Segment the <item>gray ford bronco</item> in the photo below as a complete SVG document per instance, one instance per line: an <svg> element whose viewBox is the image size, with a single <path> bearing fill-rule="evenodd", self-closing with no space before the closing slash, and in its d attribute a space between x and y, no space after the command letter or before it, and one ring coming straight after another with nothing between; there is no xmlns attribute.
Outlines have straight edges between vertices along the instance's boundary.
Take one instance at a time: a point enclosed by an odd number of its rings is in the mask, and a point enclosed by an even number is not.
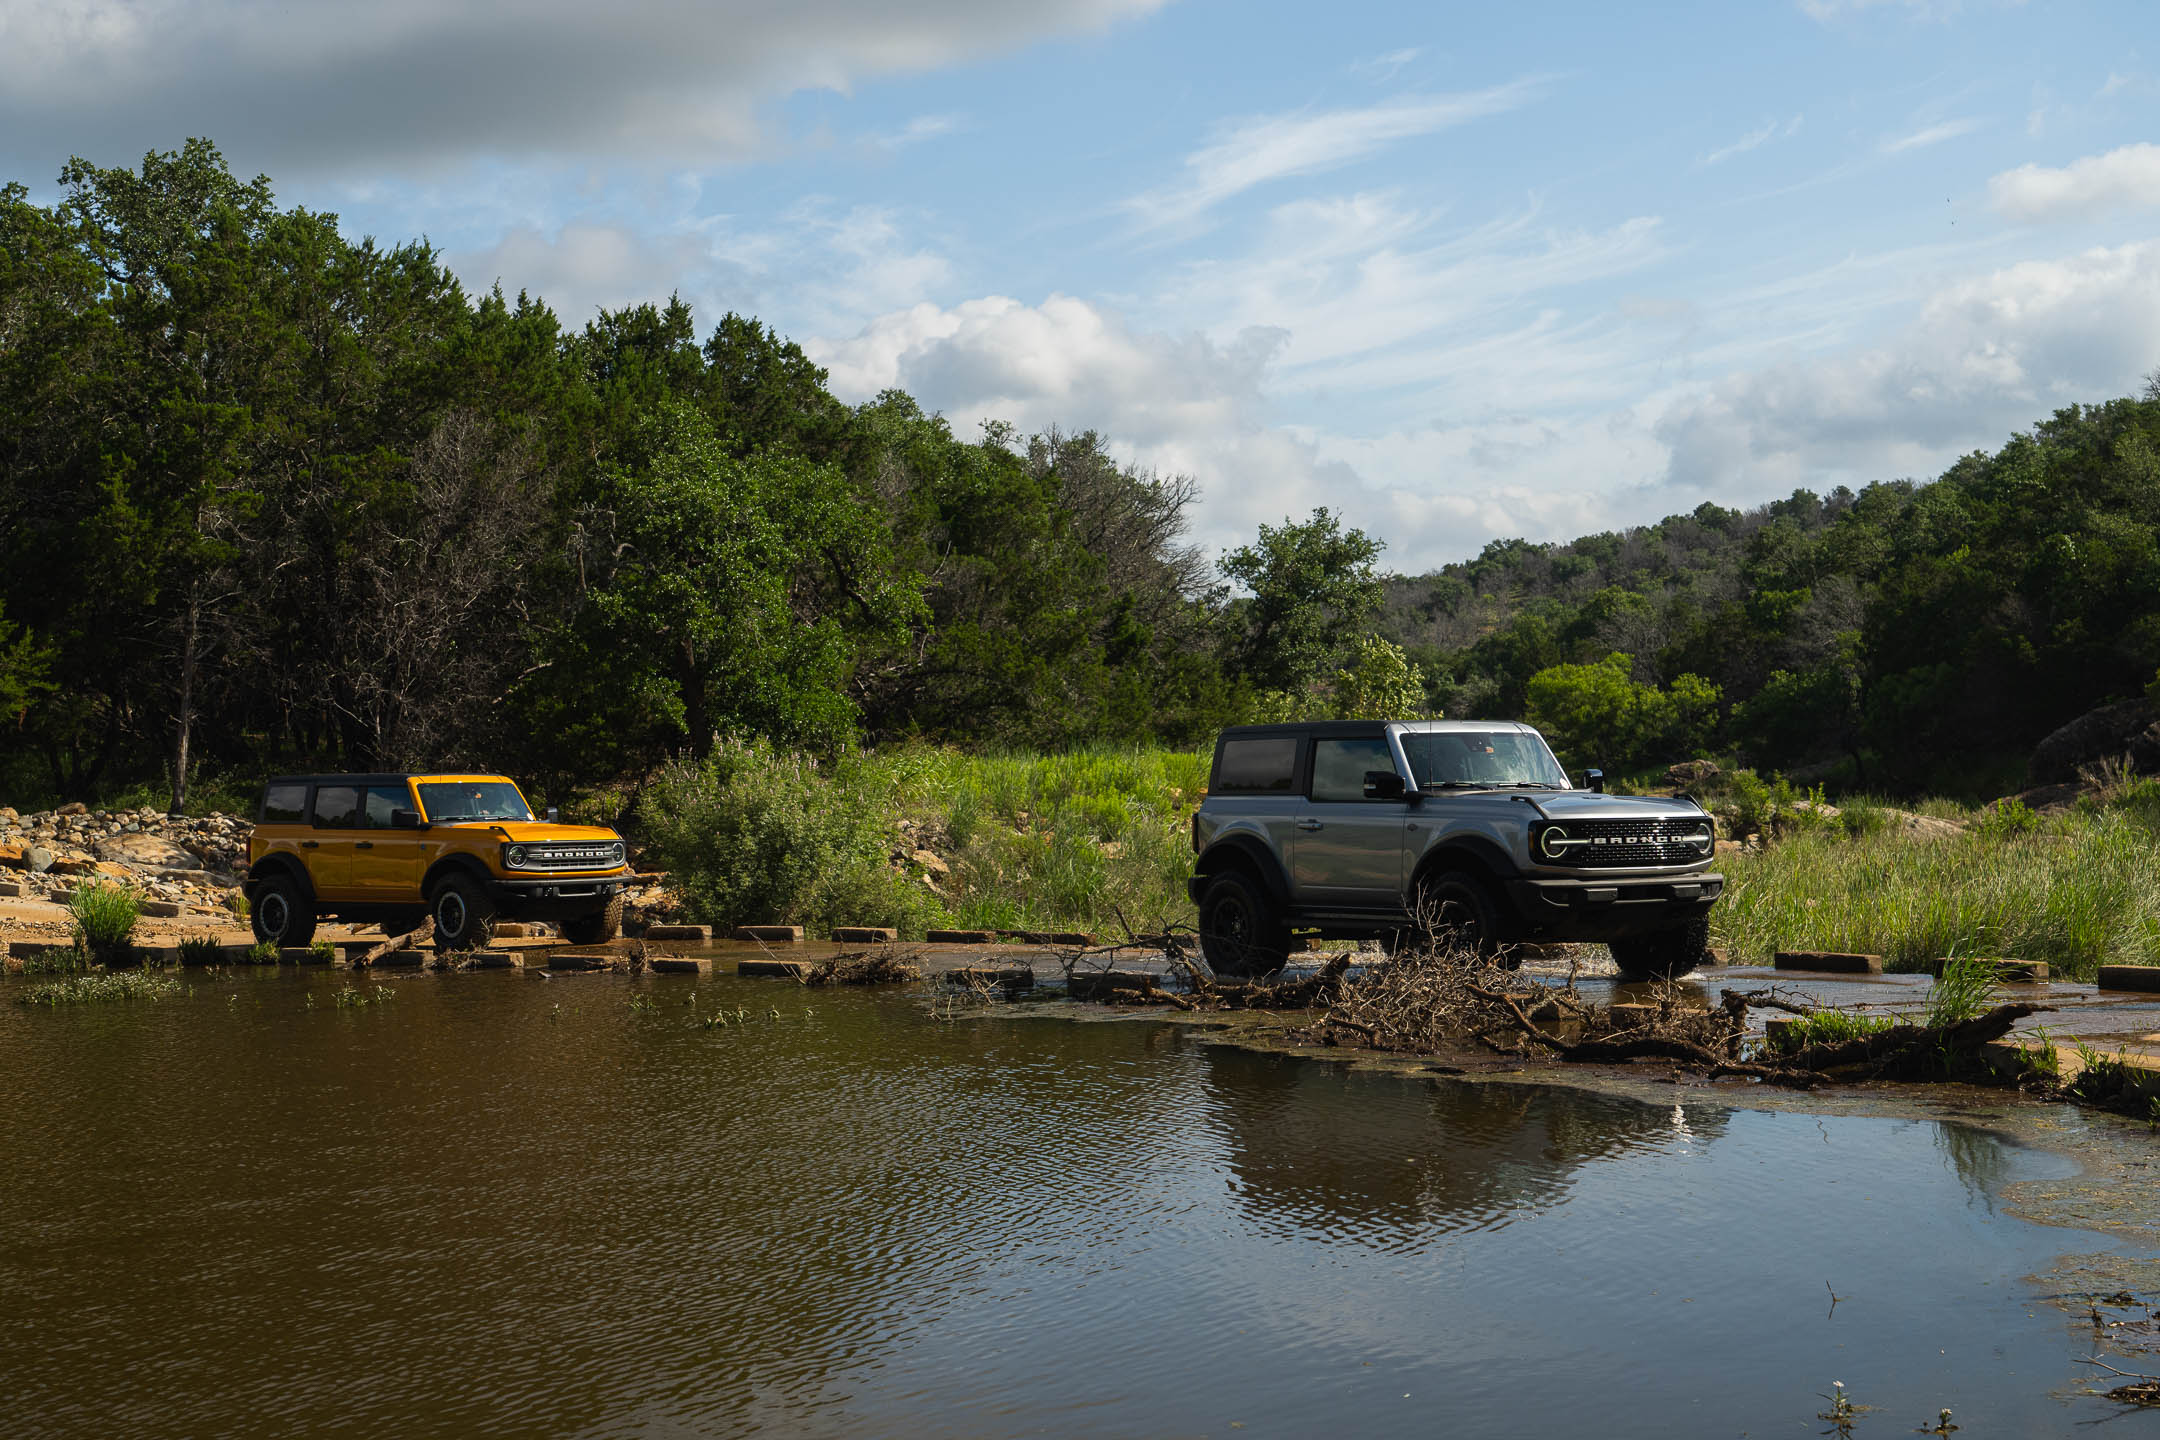
<svg viewBox="0 0 2160 1440"><path fill-rule="evenodd" d="M1603 941L1628 977L1676 976L1696 967L1707 947L1709 914L1724 878L1708 871L1716 844L1713 821L1694 800L1607 796L1599 771L1586 772L1586 788L1574 788L1537 731L1520 723L1443 721L1331 722L1231 727L1218 738L1208 792L1192 823L1197 872L1190 882L1203 955L1218 974L1259 976L1282 968L1295 929L1327 938L1384 939L1391 945L1431 939L1505 958L1517 942Z"/></svg>

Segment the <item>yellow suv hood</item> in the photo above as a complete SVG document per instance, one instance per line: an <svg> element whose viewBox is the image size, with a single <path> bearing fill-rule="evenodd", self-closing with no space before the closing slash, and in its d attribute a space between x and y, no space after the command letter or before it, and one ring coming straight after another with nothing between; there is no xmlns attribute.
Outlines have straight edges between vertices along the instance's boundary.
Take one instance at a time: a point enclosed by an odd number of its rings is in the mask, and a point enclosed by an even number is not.
<svg viewBox="0 0 2160 1440"><path fill-rule="evenodd" d="M621 838L615 830L605 827L583 826L542 821L522 822L461 821L438 823L471 830L500 832L510 841L528 843L555 841L580 842L615 841Z"/></svg>

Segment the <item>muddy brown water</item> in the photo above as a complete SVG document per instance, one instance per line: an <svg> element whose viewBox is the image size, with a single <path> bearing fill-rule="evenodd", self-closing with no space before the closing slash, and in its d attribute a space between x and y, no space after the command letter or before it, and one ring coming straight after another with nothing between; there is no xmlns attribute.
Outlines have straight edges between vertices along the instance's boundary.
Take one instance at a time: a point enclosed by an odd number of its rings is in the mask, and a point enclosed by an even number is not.
<svg viewBox="0 0 2160 1440"><path fill-rule="evenodd" d="M0 1432L10 1436L1444 1435L1815 1435L1833 1380L1867 1406L1855 1433L1907 1434L1948 1405L1967 1436L2072 1434L2120 1409L2085 1392L2094 1340L2057 1261L2140 1283L2153 1250L2149 1190L2119 1195L2158 1144L2112 1122L2012 1104L1972 1119L1751 1108L1737 1091L1604 1094L1563 1086L1374 1073L1227 1046L1154 1020L1070 1024L1018 1011L944 1021L908 989L816 993L777 981L453 973L384 979L392 1002L340 1008L347 975L285 969L187 976L193 991L168 1000L41 1010L12 1003L27 981L0 982ZM2003 1197L2053 1194L2109 1233L2032 1222Z"/></svg>

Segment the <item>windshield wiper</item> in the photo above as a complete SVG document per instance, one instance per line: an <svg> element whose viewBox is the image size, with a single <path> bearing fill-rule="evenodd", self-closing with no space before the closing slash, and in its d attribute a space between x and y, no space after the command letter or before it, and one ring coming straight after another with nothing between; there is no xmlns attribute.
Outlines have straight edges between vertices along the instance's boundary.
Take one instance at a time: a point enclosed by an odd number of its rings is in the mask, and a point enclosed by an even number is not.
<svg viewBox="0 0 2160 1440"><path fill-rule="evenodd" d="M1429 782L1422 788L1428 791L1456 789L1485 789L1500 788L1492 782L1475 782L1452 780Z"/></svg>

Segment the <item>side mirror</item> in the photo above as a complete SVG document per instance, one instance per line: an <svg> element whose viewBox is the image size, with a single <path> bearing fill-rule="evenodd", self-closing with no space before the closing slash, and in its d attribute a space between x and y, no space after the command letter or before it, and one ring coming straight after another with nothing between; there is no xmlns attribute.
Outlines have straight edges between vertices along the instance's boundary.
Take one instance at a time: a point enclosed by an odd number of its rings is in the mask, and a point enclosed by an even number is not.
<svg viewBox="0 0 2160 1440"><path fill-rule="evenodd" d="M1399 801L1405 797L1406 787L1403 777L1392 771L1369 771L1364 774L1362 792L1365 799Z"/></svg>
<svg viewBox="0 0 2160 1440"><path fill-rule="evenodd" d="M560 812L559 807L551 805L547 807L545 812L546 820L551 823L559 822L560 818Z"/></svg>
<svg viewBox="0 0 2160 1440"><path fill-rule="evenodd" d="M1584 771L1584 780L1585 788L1597 793L1605 793L1605 778L1604 773L1601 769L1591 768Z"/></svg>
<svg viewBox="0 0 2160 1440"><path fill-rule="evenodd" d="M391 827L398 829L422 829L429 828L417 810L400 808L391 811Z"/></svg>

